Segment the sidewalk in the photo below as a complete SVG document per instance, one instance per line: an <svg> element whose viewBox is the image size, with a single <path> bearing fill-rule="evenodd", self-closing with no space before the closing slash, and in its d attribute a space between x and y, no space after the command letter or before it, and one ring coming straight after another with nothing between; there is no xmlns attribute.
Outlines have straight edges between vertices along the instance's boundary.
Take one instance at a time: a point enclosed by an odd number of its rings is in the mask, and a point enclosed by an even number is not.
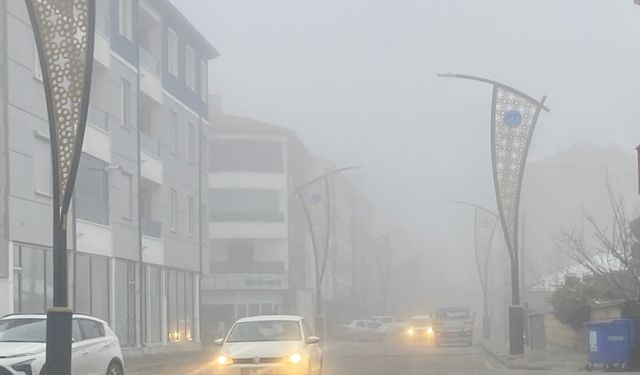
<svg viewBox="0 0 640 375"><path fill-rule="evenodd" d="M509 355L509 350L508 343L501 340L493 340L489 339L480 341L480 346L504 366L510 369L533 370L577 370L584 369L587 362L586 353L563 347L555 346L548 343L545 350L541 351L531 351L525 347L525 355Z"/></svg>
<svg viewBox="0 0 640 375"><path fill-rule="evenodd" d="M126 357L124 358L126 374L134 374L140 372L148 372L157 369L157 370L183 366L195 363L203 362L207 360L207 358L213 358L213 354L211 350L204 349L206 350L202 350L187 352L178 352L158 354L149 354L140 356Z"/></svg>

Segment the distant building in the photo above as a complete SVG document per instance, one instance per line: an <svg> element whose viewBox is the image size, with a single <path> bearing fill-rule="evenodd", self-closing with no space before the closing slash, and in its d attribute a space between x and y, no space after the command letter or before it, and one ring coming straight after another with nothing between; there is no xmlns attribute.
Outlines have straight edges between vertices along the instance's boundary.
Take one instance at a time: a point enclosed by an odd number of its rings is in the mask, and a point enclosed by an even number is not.
<svg viewBox="0 0 640 375"><path fill-rule="evenodd" d="M218 53L168 0L101 0L97 2L95 50L90 109L83 150L69 221L69 294L75 311L95 315L110 322L128 353L196 348L199 341L199 281L202 245L206 237L199 224L205 197L200 186L205 181L201 163L205 150L201 145L208 123L208 61ZM25 3L21 0L0 1L0 40L8 44L0 49L0 99L0 218L0 294L0 313L21 312L43 312L52 304L51 195L52 189L48 124L41 73Z"/></svg>
<svg viewBox="0 0 640 375"><path fill-rule="evenodd" d="M313 160L306 148L293 132L285 128L246 118L218 114L213 116L209 136L209 158L207 184L209 244L204 258L205 272L202 281L202 331L206 338L216 338L239 317L297 311L295 291L299 280L292 278L293 268L305 267L304 260L300 261L296 255L301 250L308 232L303 217L292 218L292 201L298 199L293 194L296 188L308 178L308 172Z"/></svg>

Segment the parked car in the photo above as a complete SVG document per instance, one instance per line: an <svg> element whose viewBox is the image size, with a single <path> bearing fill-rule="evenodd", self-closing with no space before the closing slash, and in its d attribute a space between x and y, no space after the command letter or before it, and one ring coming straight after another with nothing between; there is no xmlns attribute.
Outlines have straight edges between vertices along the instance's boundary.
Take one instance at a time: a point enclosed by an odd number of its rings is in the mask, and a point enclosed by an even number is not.
<svg viewBox="0 0 640 375"><path fill-rule="evenodd" d="M243 318L235 323L225 338L216 340L214 344L221 346L216 362L216 374L227 375L253 375L282 373L300 375L320 375L322 371L322 353L319 343L320 339L312 334L311 330L305 319L299 316L275 315Z"/></svg>
<svg viewBox="0 0 640 375"><path fill-rule="evenodd" d="M357 319L355 320L350 320L343 324L344 335L348 338L354 341L382 341L388 336L381 324L375 321L367 319Z"/></svg>
<svg viewBox="0 0 640 375"><path fill-rule="evenodd" d="M439 308L436 313L436 319L433 324L436 332L436 342L438 345L447 344L464 344L471 347L473 340L473 335L475 323L473 317L467 308L458 307Z"/></svg>
<svg viewBox="0 0 640 375"><path fill-rule="evenodd" d="M399 336L404 332L405 328L405 323L400 320L394 316L372 316L370 319L379 323L380 323L382 328L389 337Z"/></svg>
<svg viewBox="0 0 640 375"><path fill-rule="evenodd" d="M0 374L45 375L44 369L46 345L46 314L15 314L6 316L0 319ZM90 316L74 313L72 325L72 375L124 375L124 365L119 340L107 323L100 319Z"/></svg>

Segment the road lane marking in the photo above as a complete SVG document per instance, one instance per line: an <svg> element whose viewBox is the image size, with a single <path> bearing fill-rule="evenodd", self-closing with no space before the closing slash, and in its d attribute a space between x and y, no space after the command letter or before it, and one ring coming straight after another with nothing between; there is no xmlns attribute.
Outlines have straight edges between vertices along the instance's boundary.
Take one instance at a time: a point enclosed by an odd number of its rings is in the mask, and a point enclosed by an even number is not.
<svg viewBox="0 0 640 375"><path fill-rule="evenodd" d="M493 365L485 358L483 358L483 360L485 364L485 365L489 370L493 370L495 369Z"/></svg>

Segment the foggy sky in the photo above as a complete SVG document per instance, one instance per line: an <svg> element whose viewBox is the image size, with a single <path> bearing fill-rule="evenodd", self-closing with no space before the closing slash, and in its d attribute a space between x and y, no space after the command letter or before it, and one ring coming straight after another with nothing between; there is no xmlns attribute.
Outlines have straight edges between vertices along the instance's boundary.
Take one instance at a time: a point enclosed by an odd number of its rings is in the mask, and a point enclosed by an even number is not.
<svg viewBox="0 0 640 375"><path fill-rule="evenodd" d="M631 0L321 0L173 0L174 4L202 31L222 55L211 63L210 92L222 94L224 111L278 124L294 129L313 153L332 160L339 166L359 165L365 167L358 173L366 185L380 222L378 231L403 228L409 237L422 240L416 247L432 246L470 255L471 231L471 211L451 205L452 200L467 200L495 208L491 174L489 132L491 88L480 83L435 77L438 72L454 72L484 76L504 82L538 98L547 95L551 111L540 116L529 160L545 157L582 141L605 146L617 142L630 151L640 142L640 10Z"/></svg>

